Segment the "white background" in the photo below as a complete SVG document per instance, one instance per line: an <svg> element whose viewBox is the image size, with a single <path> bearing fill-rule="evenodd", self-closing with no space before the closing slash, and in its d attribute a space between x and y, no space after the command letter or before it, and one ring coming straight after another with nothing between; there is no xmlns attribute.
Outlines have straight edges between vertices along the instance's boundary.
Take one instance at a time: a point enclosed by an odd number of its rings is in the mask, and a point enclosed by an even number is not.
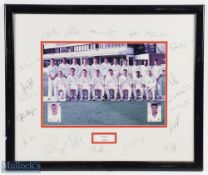
<svg viewBox="0 0 208 175"><path fill-rule="evenodd" d="M0 107L0 112L1 120L0 125L1 123L0 134L0 139L1 151L0 153L1 157L1 161L3 161L5 156L4 155L4 143L5 139L4 135L5 135L4 131L5 117L4 119L5 113L4 114L5 110L4 111L5 106L4 101L5 96L4 91L4 84L1 84L0 88L1 88L0 92L0 96L2 100ZM0 54L1 64L2 62L0 69L0 82L4 82L5 71L4 64L5 66L4 57L4 43L3 39L2 39L0 45L0 50L1 48ZM204 144L205 150L204 172L197 172L193 173L187 172L189 173L183 172L176 172L179 174L207 174L208 164L207 157L208 159L207 152L207 151L206 147L208 147L207 141L208 140L204 139L205 145ZM205 122L204 129L204 138L206 138L207 137L208 123L206 116L207 115L207 111L205 109L204 114L204 124ZM164 4L165 1L152 1L144 2L146 1L142 1L138 4ZM136 4L136 1L125 1L114 1L115 4ZM161 172L132 172L132 174L161 174ZM3 4L1 1L1 11L0 17L1 23L3 23L4 17L3 12ZM183 4L198 3L206 3L203 1L183 1ZM206 78L207 80L207 69L205 69L205 89L208 88ZM2 38L4 38L4 34L3 29L4 31L3 25L1 25L0 31L1 37ZM110 173L115 174L119 173L120 174L121 172L99 172L101 174L105 174ZM66 1L53 1L51 2L58 3L62 3L66 4L68 2ZM37 3L46 2L48 1L29 1L32 3ZM96 2L92 1L85 1L86 4L93 4ZM78 1L74 1L74 3L78 4L82 4L84 2ZM16 1L17 2L22 3L28 3L28 1ZM16 2L15 1L6 1L6 3L14 3ZM174 1L175 4L180 3L182 3L182 1ZM207 100L205 97L205 104L203 105L207 106ZM207 67L208 65L205 59L205 67ZM205 57L206 59L206 48L206 44L205 47ZM107 4L111 4L110 1L105 3ZM205 92L204 96L207 96L206 90ZM76 172L77 174L81 174L81 172ZM92 174L92 171L88 173ZM175 172L171 172L175 174L177 173ZM126 173L128 172L123 172L121 173ZM71 3L73 3L73 2L72 0ZM166 175L166 172L162 172L165 173ZM101 3L104 4L104 3L105 2ZM173 4L173 3L174 2L170 3ZM74 171L73 174L75 174Z"/></svg>

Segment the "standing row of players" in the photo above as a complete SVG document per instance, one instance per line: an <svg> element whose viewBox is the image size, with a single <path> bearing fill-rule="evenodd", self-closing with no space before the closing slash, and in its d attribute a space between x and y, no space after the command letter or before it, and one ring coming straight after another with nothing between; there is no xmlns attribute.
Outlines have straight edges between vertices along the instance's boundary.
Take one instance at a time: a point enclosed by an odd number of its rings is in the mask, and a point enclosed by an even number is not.
<svg viewBox="0 0 208 175"><path fill-rule="evenodd" d="M54 59L50 59L50 64L47 68L48 82L48 98L51 99L53 92L56 99L62 98L63 100L71 97L74 91L76 98L80 97L80 100L83 100L83 92L85 89L88 93L88 100L95 99L96 95L96 90L99 90L101 93L101 99L104 100L104 95L106 94L108 99L110 99L110 90L113 90L114 94L114 100L118 99L118 95L123 100L124 96L125 89L128 93L128 100L135 99L139 98L139 99L143 100L145 95L146 100L156 100L156 90L160 99L162 95L161 83L161 79L163 72L162 66L158 64L158 60L155 60L154 66L148 66L148 61L144 61L144 65L138 65L138 61L135 61L135 65L129 67L127 60L123 60L122 66L118 65L117 59L113 59L113 63L112 65L109 63L107 58L105 58L103 63L99 65L96 58L93 59L93 64L90 66L87 61L87 59L83 59L83 64L80 66L74 58L71 65L67 64L66 58L63 58L61 64L57 66ZM138 91L140 95L138 98Z"/></svg>

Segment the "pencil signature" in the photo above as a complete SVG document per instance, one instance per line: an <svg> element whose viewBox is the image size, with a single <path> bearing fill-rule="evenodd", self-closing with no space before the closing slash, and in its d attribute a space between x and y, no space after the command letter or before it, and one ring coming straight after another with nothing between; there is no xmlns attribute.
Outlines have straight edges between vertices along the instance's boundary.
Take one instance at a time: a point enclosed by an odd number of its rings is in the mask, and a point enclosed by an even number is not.
<svg viewBox="0 0 208 175"><path fill-rule="evenodd" d="M23 143L24 147L23 145L24 149L28 146L28 145L32 143L33 140L35 140L35 137L31 135L29 131L28 132L28 128L24 127L20 127L20 133Z"/></svg>
<svg viewBox="0 0 208 175"><path fill-rule="evenodd" d="M170 50L175 50L183 48L186 48L188 45L193 43L193 40L189 40L191 41L184 41L178 42L170 43Z"/></svg>
<svg viewBox="0 0 208 175"><path fill-rule="evenodd" d="M136 37L134 36L138 35L142 33L138 31L129 31L129 36L132 37Z"/></svg>
<svg viewBox="0 0 208 175"><path fill-rule="evenodd" d="M187 85L185 86L180 90L173 95L173 96L169 98L169 103L173 102L176 98L186 93L190 90L190 85Z"/></svg>
<svg viewBox="0 0 208 175"><path fill-rule="evenodd" d="M45 147L45 151L47 155L53 156L50 154L53 154L55 152L60 153L64 155L68 154L72 151L79 147L80 143L81 145L82 140L81 136L78 134L69 134L64 141L58 139L57 136L54 135L49 138L47 142L48 142L46 146Z"/></svg>
<svg viewBox="0 0 208 175"><path fill-rule="evenodd" d="M46 38L47 39L52 37L58 34L57 30L55 28L51 28L51 29L42 34L42 38Z"/></svg>
<svg viewBox="0 0 208 175"><path fill-rule="evenodd" d="M21 64L23 65L18 66L18 71L20 72L27 71L25 70L29 69L35 64L40 62L40 58L37 58L27 63Z"/></svg>
<svg viewBox="0 0 208 175"><path fill-rule="evenodd" d="M153 31L148 31L144 33L146 34L144 35L151 37L162 37L167 35L164 33L158 32L160 33Z"/></svg>
<svg viewBox="0 0 208 175"><path fill-rule="evenodd" d="M108 35L112 37L114 34L118 32L118 31L110 29L109 29L106 31L98 31L93 29L92 28L89 32L93 34L97 34Z"/></svg>
<svg viewBox="0 0 208 175"><path fill-rule="evenodd" d="M104 152L104 145L98 145L91 147L91 149L90 150L95 153L100 153Z"/></svg>
<svg viewBox="0 0 208 175"><path fill-rule="evenodd" d="M180 119L179 121L180 113L178 113L174 119L174 121L173 119L170 123L169 121L169 130L170 134L174 134L173 133L176 129L177 128L179 127L179 123Z"/></svg>
<svg viewBox="0 0 208 175"><path fill-rule="evenodd" d="M172 143L164 144L164 151L166 152L173 153L177 151L177 147L175 143L171 142Z"/></svg>
<svg viewBox="0 0 208 175"><path fill-rule="evenodd" d="M171 86L174 86L178 84L179 82L176 76L173 72L170 72L170 76L169 74L170 78L169 76L169 82Z"/></svg>
<svg viewBox="0 0 208 175"><path fill-rule="evenodd" d="M25 110L24 112L18 114L17 117L17 121L24 122L24 121L27 117L31 117L35 116L35 114L37 110L36 106L35 108Z"/></svg>
<svg viewBox="0 0 208 175"><path fill-rule="evenodd" d="M124 149L127 149L125 150L130 149L134 146L138 144L145 144L145 141L143 137L139 137L134 139L133 140L128 142L127 144L123 144Z"/></svg>
<svg viewBox="0 0 208 175"><path fill-rule="evenodd" d="M64 33L65 38L66 36L75 35L79 34L79 31L77 27L75 26L69 26Z"/></svg>
<svg viewBox="0 0 208 175"><path fill-rule="evenodd" d="M20 94L17 98L19 102L22 102L31 98L34 96L37 96L37 93L34 92L33 89L35 83L33 79L31 78L33 77L29 77L29 78L24 81L26 82L23 82L19 83L19 85L22 91L22 93L20 93Z"/></svg>
<svg viewBox="0 0 208 175"><path fill-rule="evenodd" d="M189 105L190 105L190 100L187 99L185 100L181 103L175 106L171 107L171 110L180 109L182 109Z"/></svg>
<svg viewBox="0 0 208 175"><path fill-rule="evenodd" d="M28 91L31 91L32 87L33 89L34 83L34 82L31 77L27 79L24 83L20 83L20 86L24 94L28 94Z"/></svg>

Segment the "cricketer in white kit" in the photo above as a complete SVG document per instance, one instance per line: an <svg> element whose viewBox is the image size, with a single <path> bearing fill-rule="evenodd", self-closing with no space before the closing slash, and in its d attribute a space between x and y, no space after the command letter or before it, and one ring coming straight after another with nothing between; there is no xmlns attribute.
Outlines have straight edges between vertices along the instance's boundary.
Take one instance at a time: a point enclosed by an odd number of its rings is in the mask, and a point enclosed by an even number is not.
<svg viewBox="0 0 208 175"><path fill-rule="evenodd" d="M95 57L93 60L93 63L90 68L91 68L90 72L91 70L91 74L92 78L96 76L96 70L99 70L101 75L101 65L98 64L98 61Z"/></svg>
<svg viewBox="0 0 208 175"><path fill-rule="evenodd" d="M117 78L119 77L121 69L121 67L118 63L116 58L114 58L113 61L113 66L112 64L111 68L113 71L114 76Z"/></svg>
<svg viewBox="0 0 208 175"><path fill-rule="evenodd" d="M137 77L133 78L133 90L134 98L136 101L138 94L137 96L137 91L140 91L140 99L143 100L145 90L144 87L144 80L141 75L139 70L138 72L137 70L136 75L136 76Z"/></svg>
<svg viewBox="0 0 208 175"><path fill-rule="evenodd" d="M76 59L74 57L72 60L72 65L71 63L70 68L74 68L75 70L75 75L76 77L80 77L81 72L81 68L79 64L78 64Z"/></svg>
<svg viewBox="0 0 208 175"><path fill-rule="evenodd" d="M147 78L149 73L150 67L148 65L148 61L146 60L144 60L144 65L141 65L140 68L140 72L143 78L144 77L145 78L146 76Z"/></svg>
<svg viewBox="0 0 208 175"><path fill-rule="evenodd" d="M138 60L135 60L134 65L132 67L132 72L131 70L132 74L132 78L136 78L137 77L137 73L139 70L141 76L141 67L138 62Z"/></svg>
<svg viewBox="0 0 208 175"><path fill-rule="evenodd" d="M149 115L148 116L148 122L161 122L161 115L158 110L158 106L159 107L157 103L152 103L151 106L151 111Z"/></svg>
<svg viewBox="0 0 208 175"><path fill-rule="evenodd" d="M83 90L87 90L88 94L88 102L91 98L91 80L89 76L87 75L88 73L86 69L83 69L83 73L79 80L80 94L80 100L83 100L84 96L83 97L84 93L83 95Z"/></svg>
<svg viewBox="0 0 208 175"><path fill-rule="evenodd" d="M62 61L63 62L59 65L58 70L61 71L62 71L63 75L63 76L67 77L69 74L70 69L70 65L67 63L66 58L63 58Z"/></svg>
<svg viewBox="0 0 208 175"><path fill-rule="evenodd" d="M157 84L158 85L156 85L159 97L160 99L162 96L162 77L161 79L163 72L162 66L158 64L158 60L156 59L154 63L156 64L152 67L152 72L154 77L156 78Z"/></svg>
<svg viewBox="0 0 208 175"><path fill-rule="evenodd" d="M107 58L105 58L103 63L101 65L101 73L104 77L104 79L107 75L111 66L111 64L109 63Z"/></svg>
<svg viewBox="0 0 208 175"><path fill-rule="evenodd" d="M125 69L126 69L129 76L132 76L132 72L131 68L128 64L128 63L127 59L124 59L122 63L122 66L120 68L120 73L123 74L124 70Z"/></svg>
<svg viewBox="0 0 208 175"><path fill-rule="evenodd" d="M119 90L121 98L122 99L124 99L124 95L123 92L124 90L128 90L128 98L129 102L131 100L132 90L132 80L130 76L129 77L128 73L126 69L124 69L123 74L119 79Z"/></svg>
<svg viewBox="0 0 208 175"><path fill-rule="evenodd" d="M72 90L75 90L75 96L77 97L75 97L77 100L78 96L78 90L79 92L78 85L78 79L76 75L75 74L75 69L72 67L70 70L70 74L67 78L67 91L68 97L71 97Z"/></svg>
<svg viewBox="0 0 208 175"><path fill-rule="evenodd" d="M50 64L47 68L48 84L48 99L50 100L54 92L54 97L56 94L54 85L55 79L57 76L58 72L58 68L55 64L55 59L51 59L50 62Z"/></svg>
<svg viewBox="0 0 208 175"><path fill-rule="evenodd" d="M89 64L88 65L88 61L85 57L83 60L83 64L81 66L81 72L82 72L80 76L82 77L83 75L83 70L86 70L87 72L87 77L88 75L91 79L92 75L91 77L91 68Z"/></svg>
<svg viewBox="0 0 208 175"><path fill-rule="evenodd" d="M143 76L145 83L144 82L145 86L145 91L146 99L148 100L152 99L150 100L155 100L156 83L156 79L153 75L151 71L149 71L149 75L146 77L144 78Z"/></svg>
<svg viewBox="0 0 208 175"><path fill-rule="evenodd" d="M95 92L96 90L100 90L101 92L101 99L104 100L104 83L105 85L104 79L100 74L100 70L96 70L95 77L93 77L92 82L92 92L93 100L95 100L96 93Z"/></svg>
<svg viewBox="0 0 208 175"><path fill-rule="evenodd" d="M110 98L110 91L111 89L114 90L114 97L115 101L117 99L118 87L119 83L118 85L118 78L113 74L113 70L111 69L110 69L108 74L105 79L105 88L107 96L108 101Z"/></svg>
<svg viewBox="0 0 208 175"><path fill-rule="evenodd" d="M66 100L66 90L67 84L66 79L63 74L62 71L58 71L58 77L56 78L54 84L55 82L55 93L56 91L55 95L56 99L61 100Z"/></svg>

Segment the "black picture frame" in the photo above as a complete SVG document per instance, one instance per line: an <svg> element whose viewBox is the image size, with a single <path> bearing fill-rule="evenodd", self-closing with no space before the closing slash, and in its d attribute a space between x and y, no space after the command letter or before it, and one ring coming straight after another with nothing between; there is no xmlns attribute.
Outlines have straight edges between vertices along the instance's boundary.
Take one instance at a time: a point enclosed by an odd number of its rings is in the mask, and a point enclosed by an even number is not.
<svg viewBox="0 0 208 175"><path fill-rule="evenodd" d="M15 162L15 123L14 119L15 113L15 74L14 65L15 61L14 54L14 40L13 21L14 23L13 15L16 14L86 14L168 14L196 14L195 37L195 51L194 86L194 162L138 162L132 161L128 162L118 161L97 161L92 162L78 161L74 162L54 161L44 161L38 162L40 165L39 170L96 170L126 170L130 171L135 170L178 170L199 171L203 169L203 65L204 53L203 55L204 31L204 5L25 5L21 4L17 5L9 4L5 4L5 27L6 31L5 40L5 57L6 61L5 65L6 69L6 132L6 162ZM12 169L6 167L7 171Z"/></svg>

